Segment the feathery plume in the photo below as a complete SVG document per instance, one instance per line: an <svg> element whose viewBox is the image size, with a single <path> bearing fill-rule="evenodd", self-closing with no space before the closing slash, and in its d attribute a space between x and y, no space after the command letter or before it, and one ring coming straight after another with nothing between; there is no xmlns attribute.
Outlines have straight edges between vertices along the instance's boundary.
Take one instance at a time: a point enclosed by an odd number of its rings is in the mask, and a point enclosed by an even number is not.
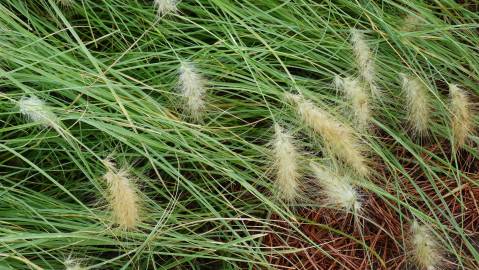
<svg viewBox="0 0 479 270"><path fill-rule="evenodd" d="M402 32L411 32L416 30L417 28L422 22L418 14L410 14L405 17L399 30Z"/></svg>
<svg viewBox="0 0 479 270"><path fill-rule="evenodd" d="M201 75L197 71L195 67L191 62L183 61L180 66L179 73L179 86L180 92L183 98L188 113L191 118L197 121L201 120L203 112L205 108L205 103L204 98L206 91L205 85L205 81Z"/></svg>
<svg viewBox="0 0 479 270"><path fill-rule="evenodd" d="M342 160L355 170L359 174L365 176L369 173L369 171L364 154L363 149L351 128L339 122L335 119L327 112L319 108L299 95L287 94L286 98L295 105L297 113L305 124L310 127L313 131L321 136L327 149L333 154Z"/></svg>
<svg viewBox="0 0 479 270"><path fill-rule="evenodd" d="M407 100L408 116L408 120L415 134L421 136L427 133L430 117L431 112L431 108L428 99L428 91L425 85L419 78L415 77L409 77L404 74L400 74L402 81L402 88Z"/></svg>
<svg viewBox="0 0 479 270"><path fill-rule="evenodd" d="M379 88L375 85L376 74L374 60L371 50L368 45L363 35L360 31L356 29L351 29L351 40L353 52L355 56L357 65L361 75L362 79L367 83L371 90L372 95L378 98L381 94Z"/></svg>
<svg viewBox="0 0 479 270"><path fill-rule="evenodd" d="M414 260L418 266L425 270L435 270L442 261L442 255L440 254L439 245L429 231L427 227L423 225L419 225L415 220L411 226L411 230L412 236L411 241Z"/></svg>
<svg viewBox="0 0 479 270"><path fill-rule="evenodd" d="M40 99L35 96L29 97L22 97L18 103L19 108L20 112L32 121L40 123L45 127L49 127L58 128L58 118L44 102L44 101Z"/></svg>
<svg viewBox="0 0 479 270"><path fill-rule="evenodd" d="M369 124L370 120L369 96L361 85L358 79L354 79L349 77L342 78L336 75L335 80L336 87L341 90L349 101L351 105L352 110L354 114L356 124L362 129L366 128Z"/></svg>
<svg viewBox="0 0 479 270"><path fill-rule="evenodd" d="M277 196L285 201L290 202L294 201L298 196L300 174L298 170L298 163L299 154L293 142L292 136L284 131L280 125L275 124L275 133L272 145L273 145L274 159L274 165L276 176L276 186Z"/></svg>
<svg viewBox="0 0 479 270"><path fill-rule="evenodd" d="M157 10L157 15L158 17L169 14L178 12L177 4L177 0L154 0L154 5Z"/></svg>
<svg viewBox="0 0 479 270"><path fill-rule="evenodd" d="M102 177L106 180L109 189L108 196L109 205L112 212L112 215L114 222L124 229L132 229L136 227L140 220L140 199L135 188L130 176L126 170L124 169L117 171L114 164L110 160L105 160L104 163L107 168L107 173Z"/></svg>
<svg viewBox="0 0 479 270"><path fill-rule="evenodd" d="M324 196L324 201L327 206L331 206L340 208L347 211L357 212L361 210L361 204L359 201L359 196L357 190L353 186L351 182L347 177L343 176L341 177L336 175L324 167L312 162L311 167L322 189L321 195L322 193Z"/></svg>
<svg viewBox="0 0 479 270"><path fill-rule="evenodd" d="M453 144L455 149L459 148L465 145L469 136L473 130L472 113L471 107L468 95L458 86L454 84L449 84L450 96L451 123Z"/></svg>

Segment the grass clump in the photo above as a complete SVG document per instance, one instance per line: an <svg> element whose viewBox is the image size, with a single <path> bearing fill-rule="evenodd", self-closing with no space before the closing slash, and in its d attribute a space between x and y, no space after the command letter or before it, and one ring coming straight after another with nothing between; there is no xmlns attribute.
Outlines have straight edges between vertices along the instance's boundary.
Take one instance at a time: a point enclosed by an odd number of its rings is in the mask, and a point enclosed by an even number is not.
<svg viewBox="0 0 479 270"><path fill-rule="evenodd" d="M0 269L64 269L69 255L81 258L81 267L92 269L317 269L326 265L331 269L404 269L412 256L410 221L416 219L434 229L427 232L441 248L442 268L478 269L479 254L476 243L479 216L478 153L474 104L477 100L479 69L477 24L479 20L476 6L468 1L366 1L334 1L324 5L314 1L246 0L145 1L95 0L70 1L42 0L37 1L5 0L0 3L0 265ZM314 171L302 169L300 159L326 166L320 169L333 175L316 180ZM110 156L129 170L104 165L101 160ZM341 96L330 83L341 73ZM325 200L300 200L304 194L315 194ZM398 71L408 72L402 84L398 79ZM405 132L405 118L413 132ZM425 135L419 143L415 135Z"/></svg>

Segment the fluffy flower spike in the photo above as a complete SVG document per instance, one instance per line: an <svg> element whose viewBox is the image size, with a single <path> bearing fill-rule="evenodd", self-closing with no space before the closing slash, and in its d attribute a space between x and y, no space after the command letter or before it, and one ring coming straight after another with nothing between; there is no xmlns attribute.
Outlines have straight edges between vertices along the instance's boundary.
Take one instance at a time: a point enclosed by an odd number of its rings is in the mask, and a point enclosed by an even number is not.
<svg viewBox="0 0 479 270"><path fill-rule="evenodd" d="M291 202L297 199L298 195L300 174L298 168L298 162L299 154L293 142L292 136L284 131L281 125L275 124L275 135L272 143L273 147L274 160L275 164L274 165L276 176L275 189L276 189L278 198L287 202Z"/></svg>
<svg viewBox="0 0 479 270"><path fill-rule="evenodd" d="M402 81L402 88L407 100L408 120L412 128L414 133L420 136L427 134L430 119L431 111L431 106L429 102L428 91L425 85L419 78L406 76L405 74L400 74Z"/></svg>
<svg viewBox="0 0 479 270"><path fill-rule="evenodd" d="M454 84L449 84L450 96L451 125L452 132L452 136L454 148L456 150L466 144L469 137L473 130L473 124L472 117L473 113L471 108L471 104L468 95L460 88Z"/></svg>
<svg viewBox="0 0 479 270"><path fill-rule="evenodd" d="M429 270L436 270L443 260L442 256L439 250L439 246L435 239L426 226L418 224L415 220L411 227L411 242L413 250L412 250L415 262L420 269Z"/></svg>
<svg viewBox="0 0 479 270"><path fill-rule="evenodd" d="M117 170L112 162L108 160L103 161L107 168L107 172L103 177L108 185L108 196L109 206L112 212L113 221L123 229L134 229L138 224L140 220L140 199L131 177L125 169Z"/></svg>
<svg viewBox="0 0 479 270"><path fill-rule="evenodd" d="M57 128L59 121L57 117L51 110L44 102L44 101L35 96L29 97L22 97L18 104L20 112L32 121L40 123L45 127L50 127Z"/></svg>
<svg viewBox="0 0 479 270"><path fill-rule="evenodd" d="M365 176L369 174L369 169L367 165L367 161L362 147L358 139L354 134L354 130L338 121L327 112L321 109L299 95L287 94L286 97L295 107L297 113L303 122L316 133L321 136L326 147L333 155L341 159L359 174Z"/></svg>
<svg viewBox="0 0 479 270"><path fill-rule="evenodd" d="M376 75L374 58L370 48L365 39L363 34L357 29L351 29L351 39L352 47L356 60L357 65L362 78L366 82L370 88L373 96L378 97L381 95L379 88L375 85Z"/></svg>
<svg viewBox="0 0 479 270"><path fill-rule="evenodd" d="M371 116L369 106L369 96L368 94L361 85L358 79L348 77L342 78L336 75L335 80L336 87L345 95L349 102L355 119L356 124L362 129L367 128L369 124Z"/></svg>
<svg viewBox="0 0 479 270"><path fill-rule="evenodd" d="M359 195L357 191L352 184L349 178L345 177L341 177L336 175L324 167L315 163L311 163L311 167L322 189L321 194L323 194L324 200L325 205L335 207L342 209L346 211L350 211L356 213L361 210L361 204L359 200Z"/></svg>
<svg viewBox="0 0 479 270"><path fill-rule="evenodd" d="M177 3L179 1L175 0L154 0L154 5L157 10L157 16L160 17L167 14L176 13L178 12Z"/></svg>
<svg viewBox="0 0 479 270"><path fill-rule="evenodd" d="M202 119L203 113L205 109L205 102L204 98L206 91L205 85L205 81L201 75L198 72L195 67L191 62L183 61L180 66L179 71L179 89L183 99L186 108L185 109L190 117L195 121L199 121Z"/></svg>

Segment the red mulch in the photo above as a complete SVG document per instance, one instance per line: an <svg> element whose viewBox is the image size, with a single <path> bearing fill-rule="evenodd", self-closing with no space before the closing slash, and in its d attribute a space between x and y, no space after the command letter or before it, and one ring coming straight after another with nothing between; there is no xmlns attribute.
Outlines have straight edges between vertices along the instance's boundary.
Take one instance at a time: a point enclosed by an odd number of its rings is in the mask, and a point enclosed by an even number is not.
<svg viewBox="0 0 479 270"><path fill-rule="evenodd" d="M363 199L363 217L359 219L361 226L356 226L353 215L320 208L298 210L298 215L304 220L299 226L302 232L315 243L320 245L320 248L312 248L310 243L298 237L298 233L288 229L285 222L280 220L275 215L271 218L281 229L277 229L265 237L264 242L266 246L279 248L287 246L302 249L296 252L280 255L275 251L269 258L271 263L278 269L352 269L356 270L377 269L407 269L409 262L402 247L406 240L402 238L408 234L407 222L409 218L401 222L400 217L394 209L397 205L389 203L375 195L366 195ZM458 167L474 181L466 181L462 179L458 181L441 176L441 181L436 181L437 191L424 175L420 167L413 162L414 158L405 150L398 146L395 153L408 173L427 196L434 200L435 205L440 205L442 210L447 210L451 213L439 217L442 222L452 228L451 220L446 218L453 216L455 221L463 228L470 239L479 243L479 186L472 184L479 181L478 161L465 151L458 152ZM437 215L438 211L430 210L420 197L413 184L405 178L400 188L408 194L407 198L402 198L428 214L432 216L433 212ZM397 187L387 185L388 173L385 164L377 163L376 169L384 175L382 185L392 193ZM469 255L463 244L463 240L459 236L451 235L456 242L457 250L465 255ZM439 156L450 155L447 149L432 145L427 148ZM467 268L474 269L479 269L478 262L464 260ZM334 233L330 228L340 231L349 236L353 236L356 240L338 233ZM369 247L369 252L365 252L366 248L357 242L365 242ZM427 162L435 162L422 153ZM445 267L454 268L453 260ZM447 146L447 141L442 146ZM402 209L403 215L406 210Z"/></svg>
<svg viewBox="0 0 479 270"><path fill-rule="evenodd" d="M400 246L402 236L399 218L394 210L383 201L373 196L369 196L363 200L364 211L363 215L367 218L362 218L355 222L353 215L327 209L303 209L297 214L311 222L299 226L302 232L321 247L324 251L313 248L291 254L286 254L282 257L275 256L270 258L271 263L279 269L354 269L358 270L365 269L400 269L404 268L406 261ZM271 247L286 246L300 248L310 247L310 244L291 236L298 234L290 232L285 228L279 235L278 232L269 234L265 239L265 244ZM352 235L355 239L335 233L320 224L325 224L348 235ZM369 247L370 252L365 252L365 247L361 245L362 239ZM277 225L285 224L278 221ZM358 227L358 222L363 224ZM324 254L328 253L331 257Z"/></svg>

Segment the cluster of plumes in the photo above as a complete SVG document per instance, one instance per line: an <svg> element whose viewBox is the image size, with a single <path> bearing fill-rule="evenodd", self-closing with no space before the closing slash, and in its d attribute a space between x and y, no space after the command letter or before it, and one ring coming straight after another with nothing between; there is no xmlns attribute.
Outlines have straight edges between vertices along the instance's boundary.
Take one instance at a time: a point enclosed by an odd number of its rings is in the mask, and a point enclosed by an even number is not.
<svg viewBox="0 0 479 270"><path fill-rule="evenodd" d="M358 213L362 207L359 199L359 195L351 180L348 176L339 176L323 166L315 163L311 163L311 167L319 184L322 189L321 192L323 199L323 204L327 207L332 207L351 212Z"/></svg>
<svg viewBox="0 0 479 270"><path fill-rule="evenodd" d="M451 125L453 145L455 150L465 145L469 137L473 130L472 115L471 103L470 103L468 95L460 88L454 84L449 84L450 98Z"/></svg>
<svg viewBox="0 0 479 270"><path fill-rule="evenodd" d="M367 165L367 160L364 154L364 150L358 138L356 137L353 129L345 125L337 120L326 111L316 106L311 102L299 95L287 94L286 97L295 107L297 113L303 122L321 137L327 150L332 154L344 162L360 175L367 176L369 172L369 169Z"/></svg>
<svg viewBox="0 0 479 270"><path fill-rule="evenodd" d="M183 100L184 108L189 117L195 121L201 121L202 119L205 108L205 93L206 95L205 79L200 75L195 67L192 63L187 61L182 61L179 70L179 83L178 87Z"/></svg>
<svg viewBox="0 0 479 270"><path fill-rule="evenodd" d="M356 29L351 29L351 40L353 52L354 53L357 65L362 78L370 88L372 95L378 98L381 94L379 89L375 83L376 77L375 64L373 55L363 35L360 31Z"/></svg>
<svg viewBox="0 0 479 270"><path fill-rule="evenodd" d="M107 169L107 171L103 178L106 182L108 186L108 201L112 216L113 222L123 229L132 229L136 228L140 221L140 210L141 204L139 195L131 177L125 168L118 170L115 165L109 160L104 160L103 162Z"/></svg>
<svg viewBox="0 0 479 270"><path fill-rule="evenodd" d="M178 12L177 3L179 1L175 0L154 0L154 5L157 10L157 16L160 17L169 14L176 13Z"/></svg>
<svg viewBox="0 0 479 270"><path fill-rule="evenodd" d="M408 121L412 129L414 134L421 136L425 135L428 131L428 127L431 115L431 105L429 101L428 90L425 84L417 77L408 76L404 74L400 74L402 85L402 89L405 95L407 102L407 115Z"/></svg>
<svg viewBox="0 0 479 270"><path fill-rule="evenodd" d="M439 265L443 262L442 254L441 254L439 246L434 237L429 230L425 225L421 225L417 222L415 220L411 226L411 237L410 242L412 250L412 254L415 262L420 269L427 270L437 270Z"/></svg>
<svg viewBox="0 0 479 270"><path fill-rule="evenodd" d="M276 183L276 192L278 198L287 202L294 202L298 197L300 175L298 167L299 154L297 149L290 134L284 131L282 127L275 123L275 131L274 138L272 143L274 160L274 167Z"/></svg>
<svg viewBox="0 0 479 270"><path fill-rule="evenodd" d="M33 95L29 97L23 97L19 100L18 104L20 112L27 117L30 121L40 123L44 127L51 127L57 129L59 126L59 121L56 115L52 111L50 107L46 105L44 101Z"/></svg>
<svg viewBox="0 0 479 270"><path fill-rule="evenodd" d="M279 125L275 124L274 128L275 132L272 143L274 161L275 185L276 197L279 199L289 203L296 201L299 197L301 175L299 168L300 153L295 145L293 137L288 133ZM338 176L321 165L311 162L311 168L322 190L323 205L326 207L332 207L356 213L360 211L361 205L358 193L351 180L348 176Z"/></svg>
<svg viewBox="0 0 479 270"><path fill-rule="evenodd" d="M345 95L349 102L355 119L355 124L361 129L366 129L370 122L371 114L369 104L369 95L361 85L360 81L356 78L347 77L343 78L336 76L335 81L336 88L342 92Z"/></svg>

